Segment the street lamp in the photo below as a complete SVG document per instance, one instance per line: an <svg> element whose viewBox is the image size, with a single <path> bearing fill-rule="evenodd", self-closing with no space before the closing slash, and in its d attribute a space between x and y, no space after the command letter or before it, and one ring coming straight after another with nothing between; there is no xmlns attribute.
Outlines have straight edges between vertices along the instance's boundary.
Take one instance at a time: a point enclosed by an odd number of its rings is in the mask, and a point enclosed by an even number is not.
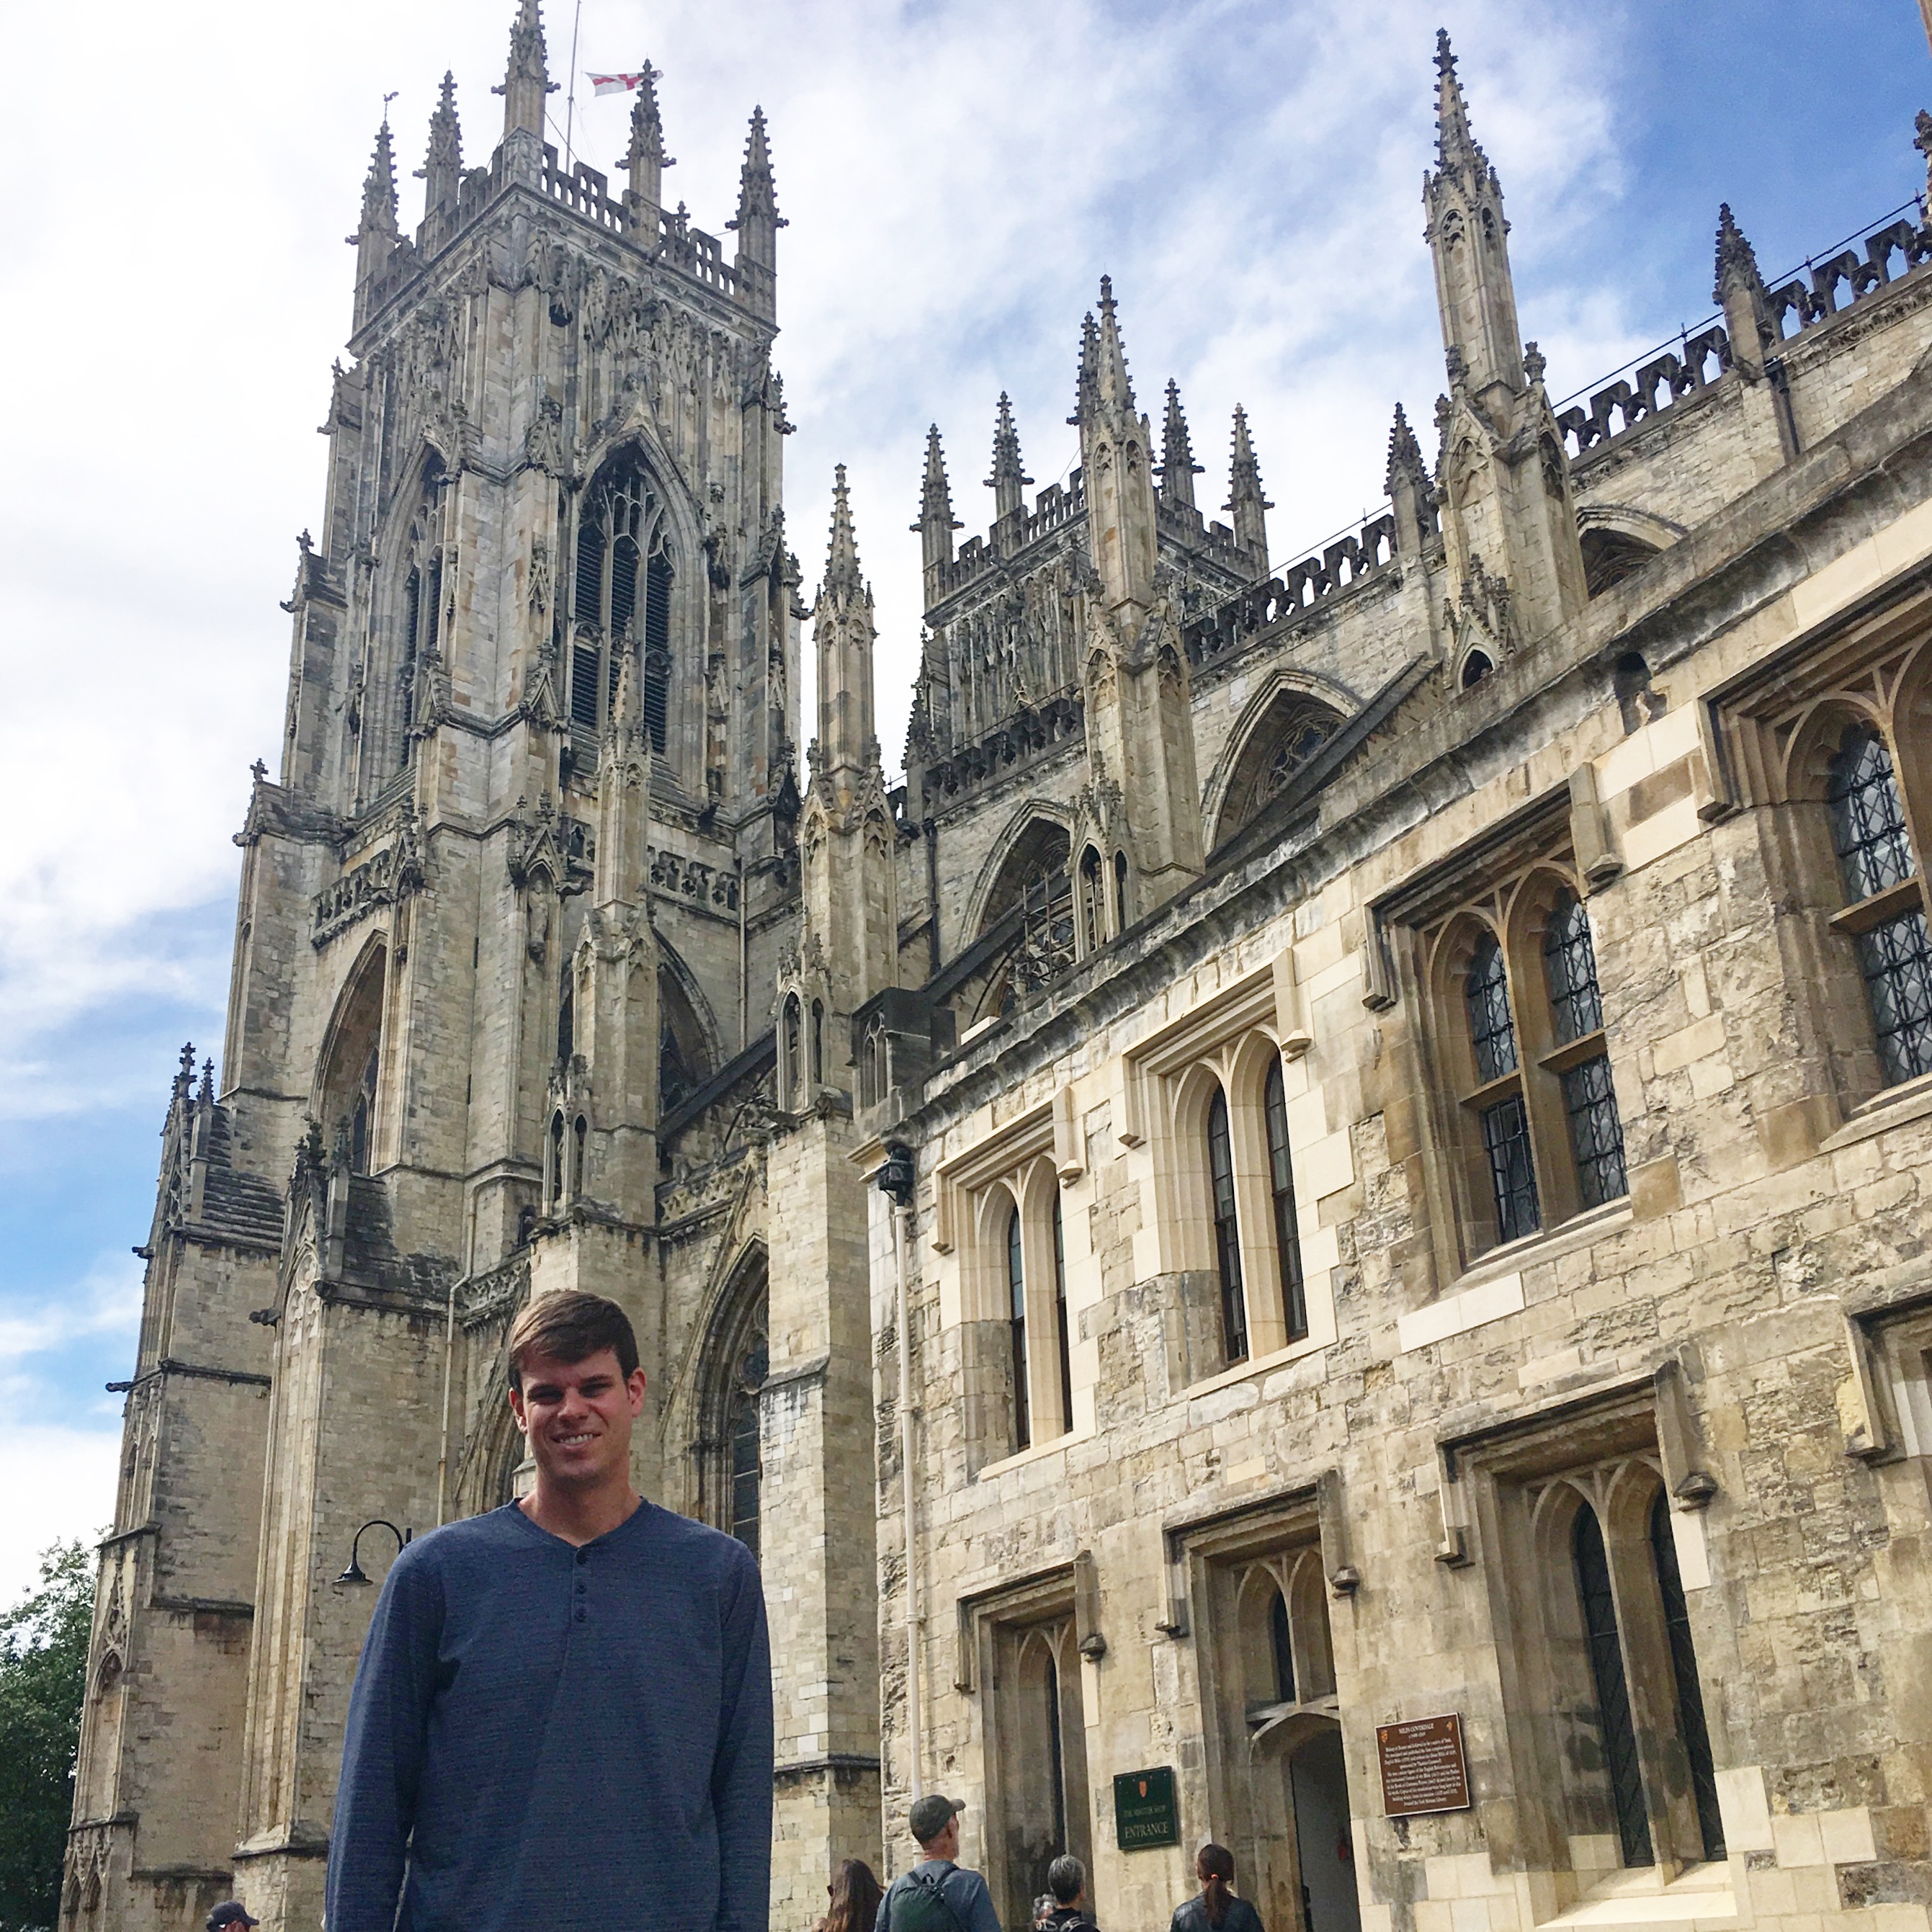
<svg viewBox="0 0 1932 1932"><path fill-rule="evenodd" d="M338 1584L367 1586L371 1581L359 1565L359 1541L361 1535L372 1528L386 1528L396 1538L399 1554L412 1538L413 1530L398 1529L395 1525L385 1519L371 1519L358 1527L352 1540L350 1563L336 1580Z"/></svg>

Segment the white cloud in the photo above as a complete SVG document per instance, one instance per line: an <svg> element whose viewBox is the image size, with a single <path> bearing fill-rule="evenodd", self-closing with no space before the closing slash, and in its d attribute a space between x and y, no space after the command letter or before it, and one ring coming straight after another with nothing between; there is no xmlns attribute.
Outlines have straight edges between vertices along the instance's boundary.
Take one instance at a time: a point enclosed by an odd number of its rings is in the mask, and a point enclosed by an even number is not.
<svg viewBox="0 0 1932 1932"><path fill-rule="evenodd" d="M112 1522L120 1436L118 1402L94 1382L92 1393L76 1396L66 1377L57 1385L49 1358L74 1349L126 1373L141 1307L141 1270L130 1256L100 1256L78 1282L38 1297L12 1296L0 1310L0 1492L8 1500L0 1514L0 1606L15 1602L38 1577L39 1552L58 1540L92 1540Z"/></svg>

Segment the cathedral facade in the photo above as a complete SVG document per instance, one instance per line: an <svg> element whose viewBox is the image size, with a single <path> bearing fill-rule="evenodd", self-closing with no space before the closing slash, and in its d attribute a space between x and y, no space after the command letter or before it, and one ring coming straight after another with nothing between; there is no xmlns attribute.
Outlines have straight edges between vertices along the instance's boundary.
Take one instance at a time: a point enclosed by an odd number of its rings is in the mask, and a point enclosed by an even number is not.
<svg viewBox="0 0 1932 1932"><path fill-rule="evenodd" d="M664 201L664 136L646 72L621 188L545 142L546 55L535 0L522 0L489 163L466 168L451 83L431 123L422 224L402 232L386 125L363 194L350 364L335 372L321 535L301 542L280 771L255 772L220 1065L185 1052L169 1107L114 1530L103 1544L62 1928L184 1932L232 1892L275 1932L316 1927L347 1692L381 1570L404 1538L514 1498L529 1472L506 1407L502 1339L527 1298L583 1286L629 1310L651 1383L638 1484L751 1543L765 1574L778 1714L772 1927L805 1932L840 1857L902 1869L910 1799L934 1788L966 1799L965 1849L1017 1927L1060 1850L1087 1860L1101 1923L1159 1931L1214 1838L1273 1932L1576 1932L1696 1923L1749 1932L1926 1932L1932 1884L1931 951L1918 844L1932 827L1932 238L1923 202L1776 286L1724 208L1711 320L1565 407L1519 324L1502 199L1444 38L1424 209L1445 350L1432 458L1395 410L1385 508L1321 552L1271 569L1260 463L1238 410L1225 524L1204 514L1182 398L1143 410L1111 286L1081 328L1073 388L1078 467L1034 496L1006 399L995 412L991 527L962 544L937 428L918 508L926 618L902 781L888 780L874 724L874 618L842 479L812 604L784 520L776 199L763 116L752 116L730 249ZM817 716L801 744L801 645L808 622Z"/></svg>

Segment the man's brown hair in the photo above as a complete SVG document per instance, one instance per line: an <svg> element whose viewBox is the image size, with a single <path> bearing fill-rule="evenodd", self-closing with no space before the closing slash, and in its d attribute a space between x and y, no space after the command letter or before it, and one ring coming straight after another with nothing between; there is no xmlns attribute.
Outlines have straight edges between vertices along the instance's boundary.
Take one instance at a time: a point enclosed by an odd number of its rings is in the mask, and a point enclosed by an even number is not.
<svg viewBox="0 0 1932 1932"><path fill-rule="evenodd" d="M620 1306L606 1298L581 1291L566 1290L542 1294L527 1303L513 1321L506 1344L509 1384L520 1393L524 1360L532 1354L548 1356L567 1364L577 1364L607 1348L615 1352L621 1376L626 1381L639 1365L638 1350L632 1324Z"/></svg>

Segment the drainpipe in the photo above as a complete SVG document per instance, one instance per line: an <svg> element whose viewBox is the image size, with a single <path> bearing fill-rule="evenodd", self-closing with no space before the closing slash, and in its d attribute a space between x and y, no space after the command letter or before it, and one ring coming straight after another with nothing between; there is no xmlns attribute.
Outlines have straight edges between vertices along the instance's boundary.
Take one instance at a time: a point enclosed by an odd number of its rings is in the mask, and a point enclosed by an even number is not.
<svg viewBox="0 0 1932 1932"><path fill-rule="evenodd" d="M918 1651L918 1606L914 1532L914 1432L907 1254L907 1223L910 1218L914 1172L910 1150L902 1146L890 1146L886 1165L878 1172L877 1183L891 1202L896 1276L896 1317L898 1329L898 1415L902 1474L907 1654L906 1725L910 1798L916 1801L922 1794Z"/></svg>
<svg viewBox="0 0 1932 1932"><path fill-rule="evenodd" d="M447 1294L441 1426L437 1469L437 1523L440 1527L447 1521L447 1481L453 1358L454 1308L455 1297L455 1277L452 1275Z"/></svg>

